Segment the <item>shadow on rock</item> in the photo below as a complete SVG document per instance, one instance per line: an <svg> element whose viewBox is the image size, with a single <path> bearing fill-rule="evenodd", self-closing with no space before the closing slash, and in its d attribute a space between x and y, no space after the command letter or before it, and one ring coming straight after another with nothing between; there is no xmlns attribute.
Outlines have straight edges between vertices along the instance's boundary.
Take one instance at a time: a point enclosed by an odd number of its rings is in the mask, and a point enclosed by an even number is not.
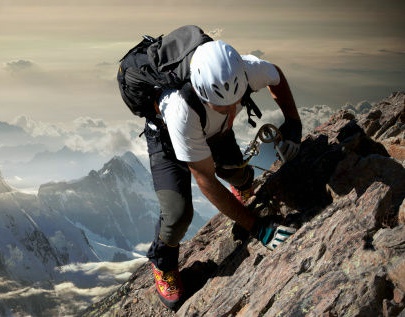
<svg viewBox="0 0 405 317"><path fill-rule="evenodd" d="M376 180L392 179L393 178L383 175L384 163L398 165L398 171L403 170L400 164L388 159L389 155L384 146L368 137L360 126L353 120L340 129L336 137L332 142L328 140L328 135L322 134L315 136L308 136L302 143L299 155L293 160L286 163L268 177L256 194L256 202L266 203L268 208L268 214L276 216L284 206L287 211L281 212L285 224L298 227L315 216L333 201L331 190L336 194L346 194L355 188L358 193ZM396 201L402 201L400 196ZM376 160L377 155L381 160ZM359 164L363 166L359 169Z"/></svg>
<svg viewBox="0 0 405 317"><path fill-rule="evenodd" d="M185 268L180 272L183 282L186 293L185 296L185 300L189 298L199 290L205 285L209 278L211 278L219 266L212 260L208 260L207 262L196 261L189 267Z"/></svg>
<svg viewBox="0 0 405 317"><path fill-rule="evenodd" d="M326 186L337 165L344 157L341 147L335 144L328 144L328 137L325 135L321 135L315 138L309 137L302 142L300 153L298 157L291 161L284 164L274 173L268 176L265 183L256 194L256 204L258 201L267 204L268 212L272 216L277 216L284 205L290 210L295 210L295 214L283 214L285 224L289 225L293 223L297 226L299 226L308 219L313 217L333 201L331 195ZM277 222L282 222L278 218Z"/></svg>
<svg viewBox="0 0 405 317"><path fill-rule="evenodd" d="M232 276L237 269L242 263L250 255L247 249L247 245L248 241L238 244L236 248L219 264L218 264L211 260L206 262L196 261L189 267L183 269L180 273L184 284L185 292L184 301L193 296L197 292L202 289L208 280L216 276Z"/></svg>

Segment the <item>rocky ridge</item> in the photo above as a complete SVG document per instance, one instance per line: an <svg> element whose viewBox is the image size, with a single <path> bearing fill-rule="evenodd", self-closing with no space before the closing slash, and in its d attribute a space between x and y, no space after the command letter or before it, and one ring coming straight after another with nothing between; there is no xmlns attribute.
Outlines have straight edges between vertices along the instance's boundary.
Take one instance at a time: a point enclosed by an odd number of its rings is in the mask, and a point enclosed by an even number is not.
<svg viewBox="0 0 405 317"><path fill-rule="evenodd" d="M268 171L256 180L255 196L249 204L253 212L275 219L279 222L297 227L297 233L274 251L269 251L256 241L251 239L230 220L221 214L215 216L190 240L181 245L180 268L187 292L186 300L176 312L166 309L160 302L155 291L150 267L147 263L136 270L128 281L108 297L88 308L82 316L284 316L405 316L405 92L394 94L374 105L370 112L355 117L350 111L342 110L333 115L329 121L317 128L303 140L299 157L283 166L278 162Z"/></svg>

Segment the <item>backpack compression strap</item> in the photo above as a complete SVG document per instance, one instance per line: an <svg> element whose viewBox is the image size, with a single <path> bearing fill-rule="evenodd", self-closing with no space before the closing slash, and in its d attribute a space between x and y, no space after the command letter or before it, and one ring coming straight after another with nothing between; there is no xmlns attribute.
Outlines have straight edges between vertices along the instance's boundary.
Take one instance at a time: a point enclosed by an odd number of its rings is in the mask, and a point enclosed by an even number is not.
<svg viewBox="0 0 405 317"><path fill-rule="evenodd" d="M256 123L251 119L252 116L256 116L260 119L262 116L262 114L260 110L256 104L251 97L251 94L253 91L249 85L245 93L242 98L241 105L247 108L248 120L249 124L253 126L251 127L256 127ZM253 110L254 114L251 114Z"/></svg>

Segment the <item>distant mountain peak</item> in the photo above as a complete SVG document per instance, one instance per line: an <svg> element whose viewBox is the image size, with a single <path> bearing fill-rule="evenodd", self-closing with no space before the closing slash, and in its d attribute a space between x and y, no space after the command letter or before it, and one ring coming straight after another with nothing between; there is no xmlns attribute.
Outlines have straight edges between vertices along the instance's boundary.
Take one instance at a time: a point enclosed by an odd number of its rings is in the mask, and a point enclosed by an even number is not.
<svg viewBox="0 0 405 317"><path fill-rule="evenodd" d="M129 151L126 151L121 157L121 159L134 169L138 169L140 167L144 168L144 167L140 161L133 152Z"/></svg>
<svg viewBox="0 0 405 317"><path fill-rule="evenodd" d="M104 165L98 172L101 177L114 173L121 176L123 179L127 177L135 177L137 180L142 182L147 180L148 182L150 179L150 174L136 156L131 152L129 151L119 156L114 156L111 160L104 164Z"/></svg>
<svg viewBox="0 0 405 317"><path fill-rule="evenodd" d="M110 244L127 252L132 252L133 246L139 243L145 243L151 240L153 235L151 228L158 217L159 210L150 175L133 153L128 152L123 155L114 156L98 170L92 170L84 177L67 182L49 183L41 186L38 192L38 198L53 210L57 210L73 223L84 229L87 236L91 237L92 245L101 259L111 260L111 251L107 252L105 248L100 246Z"/></svg>
<svg viewBox="0 0 405 317"><path fill-rule="evenodd" d="M9 192L13 191L13 190L7 183L4 179L0 171L0 194L3 193Z"/></svg>

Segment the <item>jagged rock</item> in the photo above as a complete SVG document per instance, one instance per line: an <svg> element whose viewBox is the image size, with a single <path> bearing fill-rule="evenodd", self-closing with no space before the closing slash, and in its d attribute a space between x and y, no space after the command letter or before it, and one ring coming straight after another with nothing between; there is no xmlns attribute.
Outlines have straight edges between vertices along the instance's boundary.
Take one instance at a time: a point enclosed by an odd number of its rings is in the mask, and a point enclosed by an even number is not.
<svg viewBox="0 0 405 317"><path fill-rule="evenodd" d="M404 200L401 205L399 210L398 219L399 224L405 224L405 200Z"/></svg>
<svg viewBox="0 0 405 317"><path fill-rule="evenodd" d="M180 268L188 292L184 304L175 312L166 309L157 297L149 264L144 265L116 292L85 310L83 316L347 316L403 316L405 312L405 227L404 221L405 171L402 159L384 146L386 140L394 137L401 141L396 146L403 152L405 93L396 93L371 108L370 112L357 117L347 109L339 112L303 140L299 157L281 166L279 162L256 180L256 197L249 203L252 211L296 227L298 231L285 243L272 252L253 239L249 238L221 213L212 218L195 236L181 245Z"/></svg>

